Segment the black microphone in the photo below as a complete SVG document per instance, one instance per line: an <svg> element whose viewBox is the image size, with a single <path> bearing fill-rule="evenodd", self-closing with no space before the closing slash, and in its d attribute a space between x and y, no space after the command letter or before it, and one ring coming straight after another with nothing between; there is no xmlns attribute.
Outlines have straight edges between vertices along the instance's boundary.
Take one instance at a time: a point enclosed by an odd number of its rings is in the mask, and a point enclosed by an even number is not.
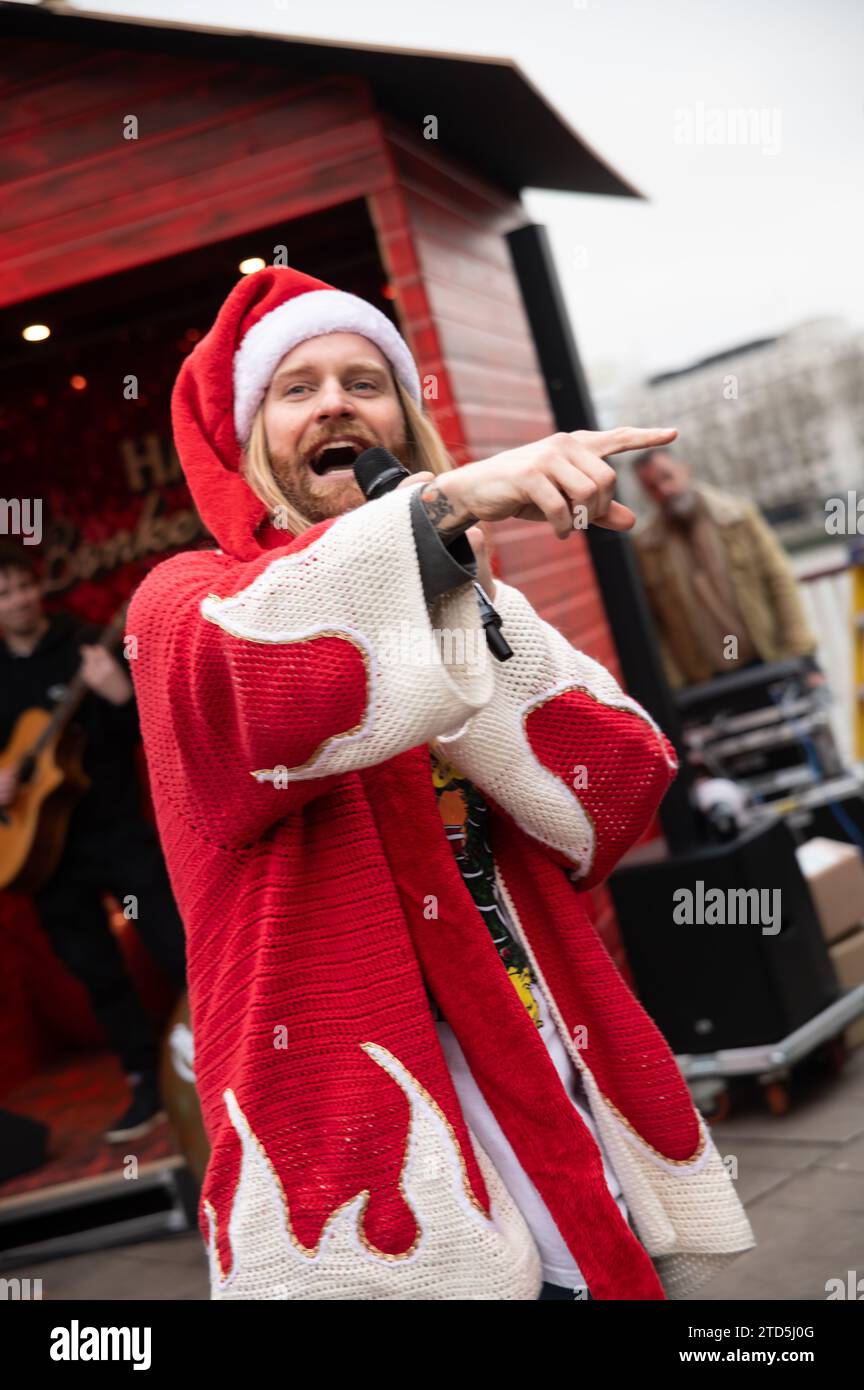
<svg viewBox="0 0 864 1390"><path fill-rule="evenodd" d="M381 446L374 446L361 453L353 464L355 479L368 500L373 500L392 490L412 474L395 456ZM488 646L498 661L508 660L514 654L500 631L501 619L482 586L477 580L472 579ZM469 539L462 533L446 546L458 564L464 568L477 563Z"/></svg>

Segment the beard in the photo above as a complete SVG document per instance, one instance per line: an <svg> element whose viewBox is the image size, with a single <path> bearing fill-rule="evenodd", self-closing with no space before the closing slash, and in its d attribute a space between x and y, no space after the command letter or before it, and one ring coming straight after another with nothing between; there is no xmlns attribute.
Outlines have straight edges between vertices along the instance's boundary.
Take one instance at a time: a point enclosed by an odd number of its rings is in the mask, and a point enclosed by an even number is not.
<svg viewBox="0 0 864 1390"><path fill-rule="evenodd" d="M687 523L693 516L697 507L698 499L694 490L690 489L678 493L666 499L663 509L669 519Z"/></svg>
<svg viewBox="0 0 864 1390"><path fill-rule="evenodd" d="M269 449L272 473L283 496L312 524L339 516L364 504L366 499L352 472L318 476L310 465L308 451L292 452L283 456ZM410 471L415 471L410 460L413 451L404 431L400 440L385 446ZM352 428L350 433L363 437L366 447L371 448L382 443L367 432ZM313 447L317 448L321 441L317 441Z"/></svg>

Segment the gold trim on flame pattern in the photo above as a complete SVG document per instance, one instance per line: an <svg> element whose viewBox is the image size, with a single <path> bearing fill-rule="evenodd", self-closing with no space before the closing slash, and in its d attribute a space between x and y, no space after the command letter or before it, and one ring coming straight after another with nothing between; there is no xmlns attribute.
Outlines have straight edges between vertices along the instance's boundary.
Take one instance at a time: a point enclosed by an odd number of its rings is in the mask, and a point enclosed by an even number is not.
<svg viewBox="0 0 864 1390"><path fill-rule="evenodd" d="M292 1244L306 1259L317 1256L328 1229L342 1211L356 1201L358 1194L366 1197L356 1216L356 1227L359 1238L370 1254L384 1261L394 1263L409 1258L415 1251L424 1232L418 1221L415 1239L406 1251L394 1254L375 1247L365 1234L363 1220L371 1195L368 1188L356 1193L332 1211L324 1221L318 1241L314 1247L305 1247L293 1230L289 1206L282 1183L266 1151L251 1126L245 1112L232 1089L235 1102L261 1158L268 1169L278 1191L285 1229ZM412 1084L445 1126L459 1161L463 1189L467 1198L485 1220L492 1222L492 1218L473 1192L462 1150L452 1126L441 1108L424 1086L392 1052L381 1044L360 1043L360 1047L367 1052L371 1045L388 1055L410 1078ZM222 1267L218 1246L218 1218L210 1200L204 1197L203 1205L211 1220L211 1245L220 1280L223 1285L227 1277ZM409 1121L397 1187L410 1211L414 1209L408 1201L403 1177L412 1135L412 1118L409 1106ZM392 1074L386 1073L405 1095L404 1090ZM232 1199L232 1208L237 1195L236 1186ZM241 1169L243 1161L241 1140Z"/></svg>
<svg viewBox="0 0 864 1390"><path fill-rule="evenodd" d="M527 720L531 713L558 697L571 691L580 691L605 708L631 714L647 725L655 735L659 732L645 712L632 709L627 705L614 704L600 698L584 684L574 683L540 698L522 713L523 733L528 750L532 752L527 730ZM550 773L575 796L591 829L594 849L591 857L591 861L577 879L571 879L575 886L590 873L595 863L598 838L594 819L572 787L555 773ZM660 751L668 766L669 764L661 744Z"/></svg>
<svg viewBox="0 0 864 1390"><path fill-rule="evenodd" d="M273 639L249 637L202 611L201 617L241 641L257 644L290 646L304 644L326 637L337 637L356 648L359 652L364 663L366 682L366 706L368 710L371 679L369 654L366 648L351 635L339 629L324 629L306 637ZM331 744L357 734L363 727L362 722L347 730L343 730L324 739L304 763L284 770L288 773L301 772L312 766ZM272 774L275 769L250 770L249 774L259 782L264 774ZM211 593L206 596L223 603L226 599Z"/></svg>
<svg viewBox="0 0 864 1390"><path fill-rule="evenodd" d="M522 713L523 729L527 738L527 730L525 726L529 715L560 695L565 694L572 690L580 691L605 708L630 714L646 723L654 734L662 733L651 720L646 711L637 709L633 709L626 705L611 702L602 698L585 685L578 682L574 682L539 699ZM665 756L661 744L661 753Z"/></svg>

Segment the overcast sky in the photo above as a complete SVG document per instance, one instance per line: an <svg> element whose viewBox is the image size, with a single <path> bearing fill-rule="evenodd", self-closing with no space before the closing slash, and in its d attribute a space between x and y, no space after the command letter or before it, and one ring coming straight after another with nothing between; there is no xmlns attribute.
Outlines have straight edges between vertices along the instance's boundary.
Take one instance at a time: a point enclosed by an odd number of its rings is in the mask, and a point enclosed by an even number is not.
<svg viewBox="0 0 864 1390"><path fill-rule="evenodd" d="M835 313L864 328L862 152L864 141L864 0L661 0L656 6L635 0L445 0L423 5L399 0L317 0L314 5L272 0L86 0L81 11L154 17L211 25L514 58L579 133L650 198L648 202L526 190L523 201L533 219L546 224L585 361L597 385L681 365L739 341L770 334L809 317ZM755 139L740 145L729 112L758 111Z"/></svg>

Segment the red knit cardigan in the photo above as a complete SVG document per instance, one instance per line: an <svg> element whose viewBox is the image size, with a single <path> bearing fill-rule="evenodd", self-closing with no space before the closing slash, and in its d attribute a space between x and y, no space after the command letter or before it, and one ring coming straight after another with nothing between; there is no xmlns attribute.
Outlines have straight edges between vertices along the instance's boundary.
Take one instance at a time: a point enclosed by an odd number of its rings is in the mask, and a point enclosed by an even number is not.
<svg viewBox="0 0 864 1390"><path fill-rule="evenodd" d="M212 1152L199 1207L215 1298L536 1299L542 1279L537 1249L500 1176L466 1126L429 1010L424 978L453 1028L481 1091L598 1299L681 1298L754 1239L745 1215L664 1039L625 983L592 926L581 891L598 883L646 829L677 768L665 735L602 667L571 647L515 589L498 581L496 603L515 656L501 665L486 657L473 590L467 585L426 606L412 537L408 487L292 538L271 528L226 551L185 552L158 565L134 595L126 624L138 652L132 665L161 841L186 932L196 1078ZM440 737L451 761L483 791L490 807L490 838L501 889L518 922L557 1026L583 1081L638 1232L629 1229L605 1183L599 1147L566 1096L542 1039L515 993L454 860L437 808L427 748Z"/></svg>

